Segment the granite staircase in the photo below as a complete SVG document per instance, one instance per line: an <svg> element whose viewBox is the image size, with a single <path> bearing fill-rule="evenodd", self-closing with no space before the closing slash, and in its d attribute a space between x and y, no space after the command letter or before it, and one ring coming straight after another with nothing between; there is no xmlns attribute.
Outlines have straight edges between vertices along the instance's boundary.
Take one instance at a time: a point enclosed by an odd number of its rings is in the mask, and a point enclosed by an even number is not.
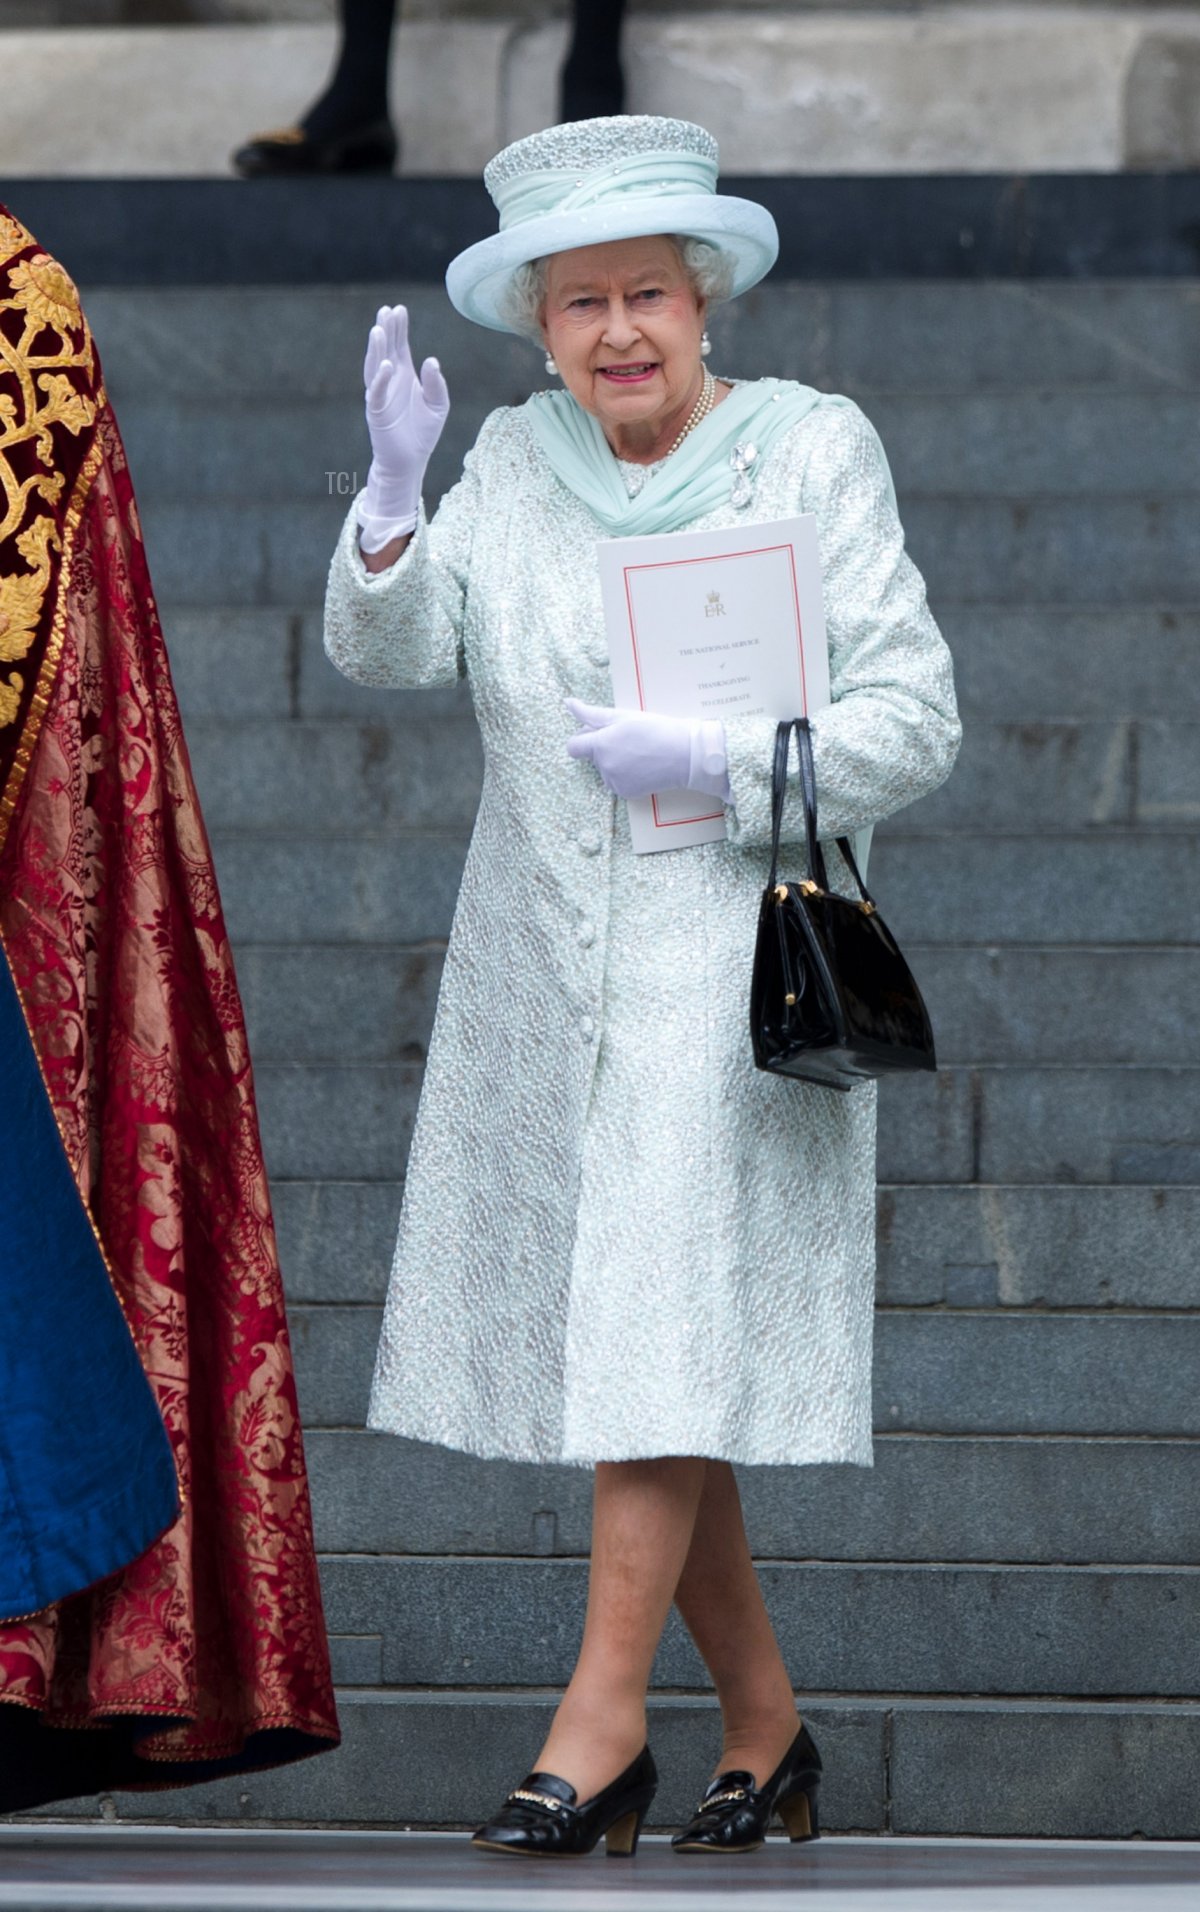
<svg viewBox="0 0 1200 1912"><path fill-rule="evenodd" d="M744 1490L767 1597L829 1768L822 1814L831 1830L1200 1837L1200 1314L1195 1245L1200 1227L1200 796L1195 769L1200 738L1200 295L1193 284L782 284L757 292L715 324L717 368L795 375L860 398L888 443L912 548L955 654L967 738L951 783L880 830L872 874L930 999L943 1066L935 1080L886 1084L881 1103L875 1468L749 1471ZM117 1802L119 1816L422 1826L474 1821L523 1768L573 1658L583 1608L589 1480L577 1470L487 1464L363 1432L362 1421L425 1045L480 773L477 733L461 695L368 693L341 680L322 657L319 612L328 554L366 451L357 387L364 333L384 286L97 290L89 304L131 459L246 1000L287 1282L346 1745L335 1757L223 1785ZM532 351L471 331L424 285L411 291L414 338L440 353L456 403L431 488L444 487L488 407L522 397L541 370ZM671 1824L692 1799L715 1746L711 1695L687 1639L673 1626L658 1658L652 1732L665 1777L656 1817Z"/></svg>

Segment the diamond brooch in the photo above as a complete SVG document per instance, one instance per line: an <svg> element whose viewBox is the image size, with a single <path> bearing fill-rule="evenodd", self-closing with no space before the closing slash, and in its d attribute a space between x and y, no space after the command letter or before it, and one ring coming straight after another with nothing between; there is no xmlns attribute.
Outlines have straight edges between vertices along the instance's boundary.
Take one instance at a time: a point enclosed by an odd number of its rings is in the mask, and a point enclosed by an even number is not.
<svg viewBox="0 0 1200 1912"><path fill-rule="evenodd" d="M738 509L744 509L752 501L753 491L750 472L759 455L757 448L752 442L740 441L734 445L730 457L730 463L735 475L731 492L731 504Z"/></svg>

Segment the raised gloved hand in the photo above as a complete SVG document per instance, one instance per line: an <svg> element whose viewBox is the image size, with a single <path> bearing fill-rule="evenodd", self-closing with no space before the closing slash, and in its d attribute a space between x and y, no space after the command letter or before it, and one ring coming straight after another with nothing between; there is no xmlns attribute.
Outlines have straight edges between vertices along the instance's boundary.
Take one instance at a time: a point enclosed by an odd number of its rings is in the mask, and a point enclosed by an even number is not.
<svg viewBox="0 0 1200 1912"><path fill-rule="evenodd" d="M410 534L416 526L425 471L450 409L449 394L436 357L425 359L418 378L408 343L408 310L403 306L380 308L370 333L364 365L366 416L373 454L366 489L356 504L362 550L375 554L393 540Z"/></svg>
<svg viewBox="0 0 1200 1912"><path fill-rule="evenodd" d="M566 707L582 728L567 740L566 749L573 758L591 760L609 791L626 799L674 789L693 789L725 800L729 794L724 726L719 720L681 719L621 708L591 706L575 698L566 699Z"/></svg>

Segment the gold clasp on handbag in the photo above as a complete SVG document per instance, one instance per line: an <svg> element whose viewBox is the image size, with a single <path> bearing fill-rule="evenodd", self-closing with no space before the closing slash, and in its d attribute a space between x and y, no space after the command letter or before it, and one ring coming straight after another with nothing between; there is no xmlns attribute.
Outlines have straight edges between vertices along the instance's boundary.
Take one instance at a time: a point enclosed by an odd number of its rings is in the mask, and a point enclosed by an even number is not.
<svg viewBox="0 0 1200 1912"><path fill-rule="evenodd" d="M784 999L787 1006L794 1006L797 1000L795 992L791 992L786 994Z"/></svg>
<svg viewBox="0 0 1200 1912"><path fill-rule="evenodd" d="M811 879L806 879L800 883L800 890L803 895L816 895L821 893L819 885Z"/></svg>
<svg viewBox="0 0 1200 1912"><path fill-rule="evenodd" d="M781 903L787 899L789 894L789 889L787 884L778 884L775 889L774 893L777 903Z"/></svg>
<svg viewBox="0 0 1200 1912"><path fill-rule="evenodd" d="M863 914L869 916L876 913L876 906L870 899L862 899L858 905Z"/></svg>

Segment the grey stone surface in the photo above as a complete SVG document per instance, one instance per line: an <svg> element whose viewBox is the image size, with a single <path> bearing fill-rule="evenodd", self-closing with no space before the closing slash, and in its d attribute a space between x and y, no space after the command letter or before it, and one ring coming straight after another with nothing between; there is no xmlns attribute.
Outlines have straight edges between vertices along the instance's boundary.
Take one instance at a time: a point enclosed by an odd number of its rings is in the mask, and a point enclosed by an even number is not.
<svg viewBox="0 0 1200 1912"><path fill-rule="evenodd" d="M920 1311L885 1312L876 1319L875 1426L925 1432L1045 1435L1200 1435L1200 1402L1194 1380L1200 1361L1200 1316L1195 1314L1121 1315L951 1313Z"/></svg>
<svg viewBox="0 0 1200 1912"><path fill-rule="evenodd" d="M296 829L279 835L214 833L215 863L230 931L237 949L255 942L419 942L448 936L467 848L466 834L427 833L373 838L364 831L341 837L312 838Z"/></svg>
<svg viewBox="0 0 1200 1912"><path fill-rule="evenodd" d="M377 1687L383 1683L383 1639L380 1631L358 1634L340 1634L331 1630L329 1637L331 1670L335 1684L340 1687Z"/></svg>
<svg viewBox="0 0 1200 1912"><path fill-rule="evenodd" d="M174 680L185 725L205 718L286 720L294 715L299 638L299 617L281 610L253 611L234 606L208 612L159 606Z"/></svg>
<svg viewBox="0 0 1200 1912"><path fill-rule="evenodd" d="M252 1052L261 1061L423 1061L433 1019L444 951L439 945L338 947L250 946L239 955L238 968Z"/></svg>
<svg viewBox="0 0 1200 1912"><path fill-rule="evenodd" d="M557 1696L350 1690L338 1695L344 1738L340 1749L292 1767L164 1793L113 1794L116 1814L126 1820L250 1823L283 1820L308 1825L474 1825L490 1813L529 1767L544 1736ZM884 1708L822 1695L803 1708L829 1766L821 1797L822 1820L832 1830L883 1831L885 1823ZM663 1695L650 1698L650 1735L662 1776L650 1823L676 1827L691 1810L719 1749L719 1718L712 1698ZM96 1814L95 1801L79 1801L51 1808L54 1818Z"/></svg>
<svg viewBox="0 0 1200 1912"><path fill-rule="evenodd" d="M290 1302L375 1302L383 1299L391 1266L402 1190L401 1182L327 1181L275 1181L272 1186L273 1207L286 1293Z"/></svg>
<svg viewBox="0 0 1200 1912"><path fill-rule="evenodd" d="M1160 1313L1148 1316L1077 1314L1004 1314L984 1308L977 1312L885 1309L876 1318L873 1416L879 1432L1006 1435L1200 1436L1200 1400L1194 1380L1200 1365L1200 1313ZM308 1426L357 1427L363 1424L380 1323L376 1306L293 1306L291 1320L301 1407Z"/></svg>
<svg viewBox="0 0 1200 1912"><path fill-rule="evenodd" d="M263 286L82 288L118 416L148 400L193 403L205 395L265 412L273 392L287 404L294 399L360 401L362 364L368 333L380 305L403 301L409 309L414 349L420 353L422 339L436 337L436 349L453 372L455 404L468 411L524 400L534 379L543 380L541 361L533 347L514 337L483 332L453 311L440 285L407 285L400 278L381 284L307 285L302 289ZM359 453L368 443L361 411L355 420ZM1135 314L1139 325L1150 321L1146 300ZM1168 292L1164 312L1178 304Z"/></svg>
<svg viewBox="0 0 1200 1912"><path fill-rule="evenodd" d="M380 1328L380 1309L362 1304L355 1306L290 1306L289 1321L300 1408L305 1427L361 1427L365 1424L369 1392Z"/></svg>
<svg viewBox="0 0 1200 1912"><path fill-rule="evenodd" d="M891 927L904 944L918 941L965 944L1145 944L1148 934L1157 945L1196 944L1195 898L1200 880L1200 846L1194 837L1108 829L1049 836L1033 834L958 836L949 833L908 836L909 819L903 814L877 831L871 859L872 884Z"/></svg>
<svg viewBox="0 0 1200 1912"><path fill-rule="evenodd" d="M1200 1068L1064 1068L988 1068L977 1072L981 1087L978 1179L989 1182L1053 1181L1106 1182L1119 1179L1163 1182L1161 1146L1200 1142Z"/></svg>
<svg viewBox="0 0 1200 1912"><path fill-rule="evenodd" d="M1167 1063L1199 1059L1193 1005L1200 987L1200 950L935 948L909 942L906 949L932 1018L943 1063ZM253 1051L260 1061L423 1060L435 1009L443 952L438 946L309 947L249 945L237 963Z"/></svg>
<svg viewBox="0 0 1200 1912"><path fill-rule="evenodd" d="M909 550L928 582L932 600L1021 605L1146 604L1191 606L1200 598L1200 554L1191 535L1195 507L1188 498L1069 498L1039 496L1005 500L920 496L902 502Z"/></svg>
<svg viewBox="0 0 1200 1912"><path fill-rule="evenodd" d="M878 1294L884 1305L924 1307L947 1305L1051 1309L1189 1309L1196 1303L1200 1197L1198 1187L946 1186L881 1186L877 1202ZM402 1187L398 1182L274 1182L273 1201L285 1282L292 1302L382 1302L391 1265Z"/></svg>
<svg viewBox="0 0 1200 1912"><path fill-rule="evenodd" d="M1160 720L1139 726L1137 782L1137 815L1145 823L1195 831L1200 822L1200 779L1197 775L1197 765L1200 760L1200 726L1189 724L1177 725Z"/></svg>
<svg viewBox="0 0 1200 1912"><path fill-rule="evenodd" d="M232 601L251 607L274 605L286 608L322 602L330 558L345 515L346 500L319 494L283 504L276 501L207 501L196 505L157 497L152 487L138 491L150 570L157 595L176 605L217 608Z"/></svg>
<svg viewBox="0 0 1200 1912"><path fill-rule="evenodd" d="M717 314L713 331L717 359L748 375L793 376L826 389L846 390L870 408L875 393L920 392L977 394L1000 390L1125 388L1153 391L1186 389L1200 381L1200 347L1195 320L1198 296L1194 285L1045 282L835 284L824 286L768 283Z"/></svg>
<svg viewBox="0 0 1200 1912"><path fill-rule="evenodd" d="M394 714L381 694L373 714L351 719L283 723L206 719L190 724L188 736L201 797L214 830L303 830L310 835L429 827L441 831L467 831L473 821L481 774L481 754L473 716L456 705L422 719L410 704ZM953 775L939 790L910 807L904 820L907 830L992 832L1028 829L1035 821L1063 831L1136 822L1148 829L1190 819L1187 767L1200 727L1156 722L1149 726L1122 719L1113 723L971 723Z"/></svg>
<svg viewBox="0 0 1200 1912"><path fill-rule="evenodd" d="M1194 169L1200 162L1200 47L1194 38L1168 32L1150 32L1140 41L1126 76L1124 94L1124 158L1129 167L1155 169Z"/></svg>
<svg viewBox="0 0 1200 1912"><path fill-rule="evenodd" d="M933 1020L940 1058L947 1062L1113 1064L1200 1061L1200 1048L1194 1006L1200 992L1200 949L1015 949L1000 947L938 949L908 943L906 951Z"/></svg>
<svg viewBox="0 0 1200 1912"><path fill-rule="evenodd" d="M1195 1690L1200 1668L1200 1571L766 1563L758 1571L777 1638L792 1676L811 1691L977 1694L1168 1695ZM579 1647L587 1592L586 1561L327 1559L322 1562L322 1588L334 1633L356 1634L371 1626L383 1634L383 1684L398 1687L537 1687L566 1684ZM672 1612L653 1668L652 1686L663 1689L707 1689L708 1675L677 1614Z"/></svg>
<svg viewBox="0 0 1200 1912"><path fill-rule="evenodd" d="M879 1178L886 1182L950 1182L975 1180L975 1120L973 1079L967 1071L942 1068L934 1075L895 1076L879 1084L877 1161Z"/></svg>
<svg viewBox="0 0 1200 1912"><path fill-rule="evenodd" d="M1200 395L1192 391L1067 391L978 393L876 393L868 398L870 414L887 448L898 491L905 501L927 494L987 497L1173 495L1195 493L1200 473L1195 449ZM343 509L365 481L368 461L355 359L346 358L344 389L328 398L286 391L267 404L215 389L173 398L143 384L118 410L139 487L164 500L322 501L340 496ZM469 398L431 482L437 482L453 454L460 465L478 422ZM544 383L531 352L527 369L528 389Z"/></svg>
<svg viewBox="0 0 1200 1912"><path fill-rule="evenodd" d="M308 836L359 831L382 833L395 828L462 832L473 824L481 776L481 755L477 729L469 712L448 714L419 723L414 716L395 724L384 720L382 709L378 720L281 724L202 721L189 727L189 744L201 801L214 830L231 828L270 831L294 829Z"/></svg>
<svg viewBox="0 0 1200 1912"><path fill-rule="evenodd" d="M394 1180L403 1170L419 1093L420 1068L411 1064L339 1066L268 1063L255 1071L264 1150L269 1174L289 1180L322 1176Z"/></svg>
<svg viewBox="0 0 1200 1912"><path fill-rule="evenodd" d="M897 1832L937 1832L968 1825L984 1835L1128 1838L1195 1837L1200 1831L1200 1799L1194 1781L1200 1750L1200 1708L1191 1705L1145 1708L1118 1705L1081 1708L1052 1703L1024 1708L997 1704L974 1707L903 1707L892 1718L892 1825Z"/></svg>
<svg viewBox="0 0 1200 1912"><path fill-rule="evenodd" d="M1068 943L1145 944L1148 924L1157 943L1195 945L1194 897L1200 878L1200 848L1193 838L1161 833L1100 830L1046 838L1034 835L979 836L915 831L903 813L877 831L871 864L872 880L889 923L903 943L985 944ZM466 833L372 836L363 831L325 839L290 832L252 834L221 830L213 837L221 894L237 948L256 942L419 942L448 936L466 850Z"/></svg>
<svg viewBox="0 0 1200 1912"><path fill-rule="evenodd" d="M1052 496L1174 496L1194 493L1200 483L1200 459L1197 455L1198 396L1182 392L1037 390L986 393L875 395L869 412L886 446L900 496L906 501L927 493L1028 499Z"/></svg>
<svg viewBox="0 0 1200 1912"><path fill-rule="evenodd" d="M1088 723L987 723L976 720L968 726L953 775L937 790L910 807L905 818L908 828L928 830L1014 831L1040 827L1054 831L1133 823L1135 751L1138 726L1127 719Z"/></svg>
<svg viewBox="0 0 1200 1912"><path fill-rule="evenodd" d="M886 1303L923 1307L952 1301L968 1270L983 1304L1035 1309L1093 1307L1161 1309L1194 1307L1197 1298L1200 1227L1200 1187L1010 1187L987 1185L970 1187L883 1187L878 1197L879 1298Z"/></svg>
<svg viewBox="0 0 1200 1912"><path fill-rule="evenodd" d="M873 1469L832 1466L740 1470L751 1544L758 1557L826 1560L1195 1565L1194 1536L1200 1526L1200 1444L1190 1440L1000 1438L890 1435L876 1438ZM587 1469L486 1461L381 1434L312 1430L307 1443L319 1543L323 1552L577 1554L587 1550L591 1483Z"/></svg>
<svg viewBox="0 0 1200 1912"><path fill-rule="evenodd" d="M957 605L942 601L933 608L953 653L958 701L966 722L1112 719L1114 683L1120 683L1120 710L1126 717L1161 716L1176 722L1195 714L1200 705L1200 684L1189 662L1200 639L1200 618L1191 610L1148 606L1030 609L1022 607Z"/></svg>
<svg viewBox="0 0 1200 1912"><path fill-rule="evenodd" d="M318 1177L394 1180L403 1173L420 1084L419 1063L290 1064L265 1062L256 1072L268 1170L287 1181ZM972 1087L967 1072L950 1069L931 1076L896 1079L881 1086L878 1157L881 1177L888 1181L965 1181L973 1178Z"/></svg>
<svg viewBox="0 0 1200 1912"><path fill-rule="evenodd" d="M1200 714L1200 685L1188 662L1200 638L1200 617L1187 610L1146 607L1033 610L1019 607L958 605L942 601L935 609L954 656L958 706L969 721L1105 719L1112 715L1111 683L1119 676L1125 714L1179 720ZM400 720L410 707L419 721L469 709L466 685L454 691L386 692L352 683L338 673L323 653L321 610L245 612L235 607L176 610L165 603L161 608L185 720L263 716Z"/></svg>
<svg viewBox="0 0 1200 1912"><path fill-rule="evenodd" d="M715 365L735 376L787 376L869 401L877 394L979 394L994 391L1186 391L1200 386L1197 288L1193 282L1081 281L790 283L772 279L711 316ZM287 287L83 288L118 414L149 396L193 402L200 393L262 405L264 386L304 398L356 400L367 331L380 304L403 300L410 310L414 345L434 338L458 407L476 424L486 407L522 402L544 379L539 354L521 340L479 330L454 312L438 285L405 285L402 275L387 283L305 287L302 299Z"/></svg>

